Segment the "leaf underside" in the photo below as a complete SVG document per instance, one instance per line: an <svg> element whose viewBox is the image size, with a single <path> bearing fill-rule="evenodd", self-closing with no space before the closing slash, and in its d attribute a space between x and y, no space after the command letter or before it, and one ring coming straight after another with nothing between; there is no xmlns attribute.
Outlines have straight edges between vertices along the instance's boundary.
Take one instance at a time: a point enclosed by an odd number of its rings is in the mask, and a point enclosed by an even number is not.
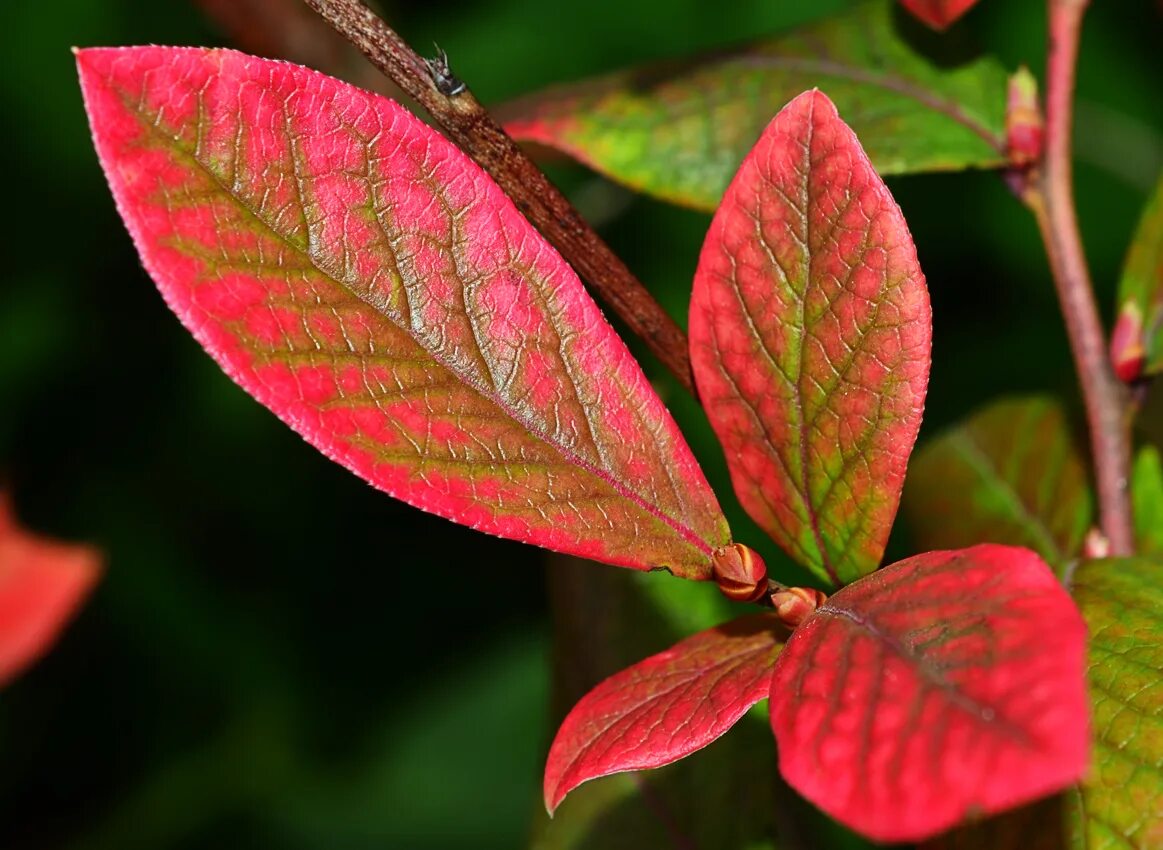
<svg viewBox="0 0 1163 850"><path fill-rule="evenodd" d="M1068 421L1059 404L1049 398L1031 397L996 401L921 447L912 460L901 504L919 550L950 549L986 542L1027 546L1060 571L1077 556L1093 517L1093 498L1082 459Z"/></svg>
<svg viewBox="0 0 1163 850"><path fill-rule="evenodd" d="M0 686L6 685L43 655L56 640L61 631L96 583L101 569L101 559L97 552L89 547L61 543L30 534L17 526L5 499L0 495Z"/></svg>
<svg viewBox="0 0 1163 850"><path fill-rule="evenodd" d="M303 68L223 50L144 47L79 51L77 61L98 152L118 205L147 269L182 322L233 379L325 454L398 499L482 531L640 570L663 566L688 579L709 576L709 553L730 538L716 501L677 427L630 354L560 256L527 223L495 183L462 153L395 103Z"/></svg>
<svg viewBox="0 0 1163 850"><path fill-rule="evenodd" d="M555 147L619 182L662 199L713 212L737 168L775 112L799 92L817 85L827 91L862 141L877 169L884 175L1000 166L1006 163L1004 121L1007 73L995 59L979 59L952 67L937 67L901 36L891 0L878 1L739 50L718 53L696 60L634 69L545 90L499 108L507 130L514 138Z"/></svg>
<svg viewBox="0 0 1163 850"><path fill-rule="evenodd" d="M844 584L874 570L880 561L898 504L908 458L919 428L930 363L931 317L928 295L908 229L899 208L829 99L818 90L801 94L778 114L742 165L708 231L694 281L690 319L692 363L701 399L727 457L735 489L746 511L795 558L834 584Z"/></svg>
<svg viewBox="0 0 1163 850"><path fill-rule="evenodd" d="M1137 558L1089 562L1075 572L1072 591L1089 627L1089 677L1095 737L1094 763L1084 782L1067 794L1066 807L1072 847L1094 850L1146 850L1163 847L1163 679L1163 561Z"/></svg>
<svg viewBox="0 0 1163 850"><path fill-rule="evenodd" d="M834 818L879 842L926 839L972 816L997 812L1060 789L1078 779L1087 766L1089 743L1085 682L1085 626L1076 608L1047 565L1030 550L985 544L960 551L926 553L889 566L836 593L792 635L777 662L772 684L771 713L783 775L792 786Z"/></svg>
<svg viewBox="0 0 1163 850"><path fill-rule="evenodd" d="M571 790L587 780L616 773L658 767L678 760L706 746L729 730L749 708L768 696L772 667L782 647L778 617L761 613L706 630L608 678L583 697L564 720L550 749L544 780L545 807L552 813Z"/></svg>

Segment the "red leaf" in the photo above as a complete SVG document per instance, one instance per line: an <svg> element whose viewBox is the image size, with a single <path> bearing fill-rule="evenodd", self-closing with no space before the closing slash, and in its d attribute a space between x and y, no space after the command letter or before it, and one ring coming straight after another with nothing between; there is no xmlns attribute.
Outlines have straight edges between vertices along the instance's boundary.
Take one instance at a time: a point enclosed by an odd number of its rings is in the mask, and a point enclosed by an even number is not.
<svg viewBox="0 0 1163 850"><path fill-rule="evenodd" d="M901 0L902 5L912 14L927 25L935 30L944 31L976 4L979 0Z"/></svg>
<svg viewBox="0 0 1163 850"><path fill-rule="evenodd" d="M956 551L932 552L898 562L836 593L796 630L776 664L771 693L772 724L779 746L781 771L789 783L830 815L877 841L917 841L954 826L968 816L995 813L1065 787L1084 774L1089 754L1088 702L1085 684L1086 630L1081 615L1048 566L1029 549L987 544Z"/></svg>
<svg viewBox="0 0 1163 850"><path fill-rule="evenodd" d="M603 681L579 701L563 722L550 749L544 780L544 798L551 815L566 795L583 782L615 773L663 766L676 761L710 744L734 725L750 707L768 696L772 666L781 648L778 619L767 613L739 619L700 633Z"/></svg>
<svg viewBox="0 0 1163 850"><path fill-rule="evenodd" d="M6 500L0 495L0 685L6 684L41 657L51 646L97 580L100 570L100 556L90 547L64 544L27 533L16 525Z"/></svg>
<svg viewBox="0 0 1163 850"><path fill-rule="evenodd" d="M564 261L521 216L496 184L462 153L395 103L303 68L220 50L144 47L80 51L77 58L96 145L115 198L146 267L181 320L232 378L327 455L394 497L476 529L582 556L642 569L664 566L686 578L708 578L711 552L730 538L719 507L677 427L630 354Z"/></svg>
<svg viewBox="0 0 1163 850"><path fill-rule="evenodd" d="M814 90L798 96L776 116L739 169L708 232L695 277L690 320L692 360L700 396L727 456L734 486L744 507L791 555L834 583L845 583L871 571L879 564L899 500L907 462L919 428L930 362L931 317L927 292L903 215L827 96Z"/></svg>

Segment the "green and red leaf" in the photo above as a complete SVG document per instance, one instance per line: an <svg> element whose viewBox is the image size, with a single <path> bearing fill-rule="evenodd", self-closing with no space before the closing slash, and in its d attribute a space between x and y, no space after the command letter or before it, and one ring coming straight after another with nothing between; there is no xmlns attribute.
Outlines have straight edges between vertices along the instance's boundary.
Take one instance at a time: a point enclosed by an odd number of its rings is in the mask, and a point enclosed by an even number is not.
<svg viewBox="0 0 1163 850"><path fill-rule="evenodd" d="M1089 628L1089 678L1094 717L1095 743L1094 766L1084 781L1068 795L1069 824L1076 847L1142 850L1163 846L1163 678L1163 563L1155 559L1130 558L1089 562L1078 569L1073 578L1073 593Z"/></svg>
<svg viewBox="0 0 1163 850"><path fill-rule="evenodd" d="M1111 339L1111 359L1117 373L1122 380L1130 382L1163 370L1163 249L1163 176L1161 176L1143 214L1132 241L1125 261L1118 292L1118 315Z"/></svg>
<svg viewBox="0 0 1163 850"><path fill-rule="evenodd" d="M771 714L784 779L825 812L876 841L913 841L927 838L972 817L1001 811L1060 789L1078 780L1086 769L1090 745L1085 674L1086 627L1075 605L1048 566L1033 551L986 544L959 551L932 552L901 561L837 592L792 635L776 663L771 692Z"/></svg>
<svg viewBox="0 0 1163 850"><path fill-rule="evenodd" d="M930 364L931 316L927 291L904 217L853 135L823 92L811 91L798 96L775 117L741 167L709 229L695 276L690 317L692 363L700 397L727 457L735 490L747 512L795 558L835 584L844 584L874 570L880 562L899 501L907 463L920 423Z"/></svg>
<svg viewBox="0 0 1163 850"><path fill-rule="evenodd" d="M740 163L773 115L787 100L816 85L827 91L861 139L881 175L1003 166L1006 162L1005 108L1007 85L1005 69L994 59L984 58L953 66L937 66L899 33L891 0L880 0L754 45L690 61L628 70L536 93L499 108L507 129L515 138L556 148L629 187L684 205L713 212Z"/></svg>
<svg viewBox="0 0 1163 850"><path fill-rule="evenodd" d="M901 0L901 4L915 17L934 29L940 31L945 30L972 8L979 0Z"/></svg>
<svg viewBox="0 0 1163 850"><path fill-rule="evenodd" d="M1056 401L1039 396L996 401L922 446L911 463L901 505L919 550L960 548L983 542L1027 546L1060 571L1077 556L1093 519L1093 499L1084 462L1064 411Z"/></svg>
<svg viewBox="0 0 1163 850"><path fill-rule="evenodd" d="M665 766L701 749L728 731L754 704L767 697L771 687L771 670L782 647L779 620L772 614L758 614L704 631L603 681L578 702L561 725L549 752L544 780L544 801L551 814L570 791L588 780L621 772Z"/></svg>
<svg viewBox="0 0 1163 850"><path fill-rule="evenodd" d="M79 51L77 59L95 142L111 188L145 266L182 322L233 379L325 454L396 498L479 530L639 570L663 566L688 579L710 576L710 553L730 538L717 502L671 417L626 348L561 257L539 236L494 182L455 147L393 102L300 67L223 50L144 47Z"/></svg>
<svg viewBox="0 0 1163 850"><path fill-rule="evenodd" d="M31 534L17 525L6 499L0 493L0 686L5 685L35 662L51 647L97 581L101 570L101 558L95 550L87 546L66 544Z"/></svg>

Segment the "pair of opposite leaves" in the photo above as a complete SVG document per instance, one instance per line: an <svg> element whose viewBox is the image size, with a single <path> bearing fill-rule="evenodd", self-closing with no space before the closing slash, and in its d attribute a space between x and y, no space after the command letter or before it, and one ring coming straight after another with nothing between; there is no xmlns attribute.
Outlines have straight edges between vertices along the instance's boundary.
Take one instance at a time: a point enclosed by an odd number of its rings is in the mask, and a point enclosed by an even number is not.
<svg viewBox="0 0 1163 850"><path fill-rule="evenodd" d="M564 261L531 227L492 180L451 144L392 102L302 68L219 50L151 48L81 50L78 65L97 150L123 217L146 266L176 314L230 376L320 450L394 497L480 530L613 564L707 580L714 551L731 543L725 518L682 435L640 369ZM862 580L836 594L782 646L774 615L752 616L694 637L598 686L566 720L549 756L545 796L551 809L579 782L617 771L665 764L704 746L769 694L782 771L792 785L841 821L881 840L920 838L949 827L971 812L993 812L1066 785L1085 768L1088 743L1081 617L1046 565L1026 550L995 546L926 554L875 572L897 507L906 464L918 430L929 365L930 318L927 294L903 216L826 96L811 90L792 101L769 126L739 171L710 229L696 275L691 312L692 357L702 400L727 453L735 487L746 508L790 553L835 585Z"/></svg>

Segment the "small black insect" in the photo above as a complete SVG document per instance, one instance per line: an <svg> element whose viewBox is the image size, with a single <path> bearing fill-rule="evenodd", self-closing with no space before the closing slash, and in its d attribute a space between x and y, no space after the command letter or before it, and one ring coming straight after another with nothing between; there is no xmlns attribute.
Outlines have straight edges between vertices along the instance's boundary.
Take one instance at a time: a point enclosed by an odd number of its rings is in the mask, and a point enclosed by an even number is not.
<svg viewBox="0 0 1163 850"><path fill-rule="evenodd" d="M446 96L453 97L467 90L467 86L452 73L449 64L447 53L438 46L434 45L437 53L435 58L424 60L437 90Z"/></svg>

